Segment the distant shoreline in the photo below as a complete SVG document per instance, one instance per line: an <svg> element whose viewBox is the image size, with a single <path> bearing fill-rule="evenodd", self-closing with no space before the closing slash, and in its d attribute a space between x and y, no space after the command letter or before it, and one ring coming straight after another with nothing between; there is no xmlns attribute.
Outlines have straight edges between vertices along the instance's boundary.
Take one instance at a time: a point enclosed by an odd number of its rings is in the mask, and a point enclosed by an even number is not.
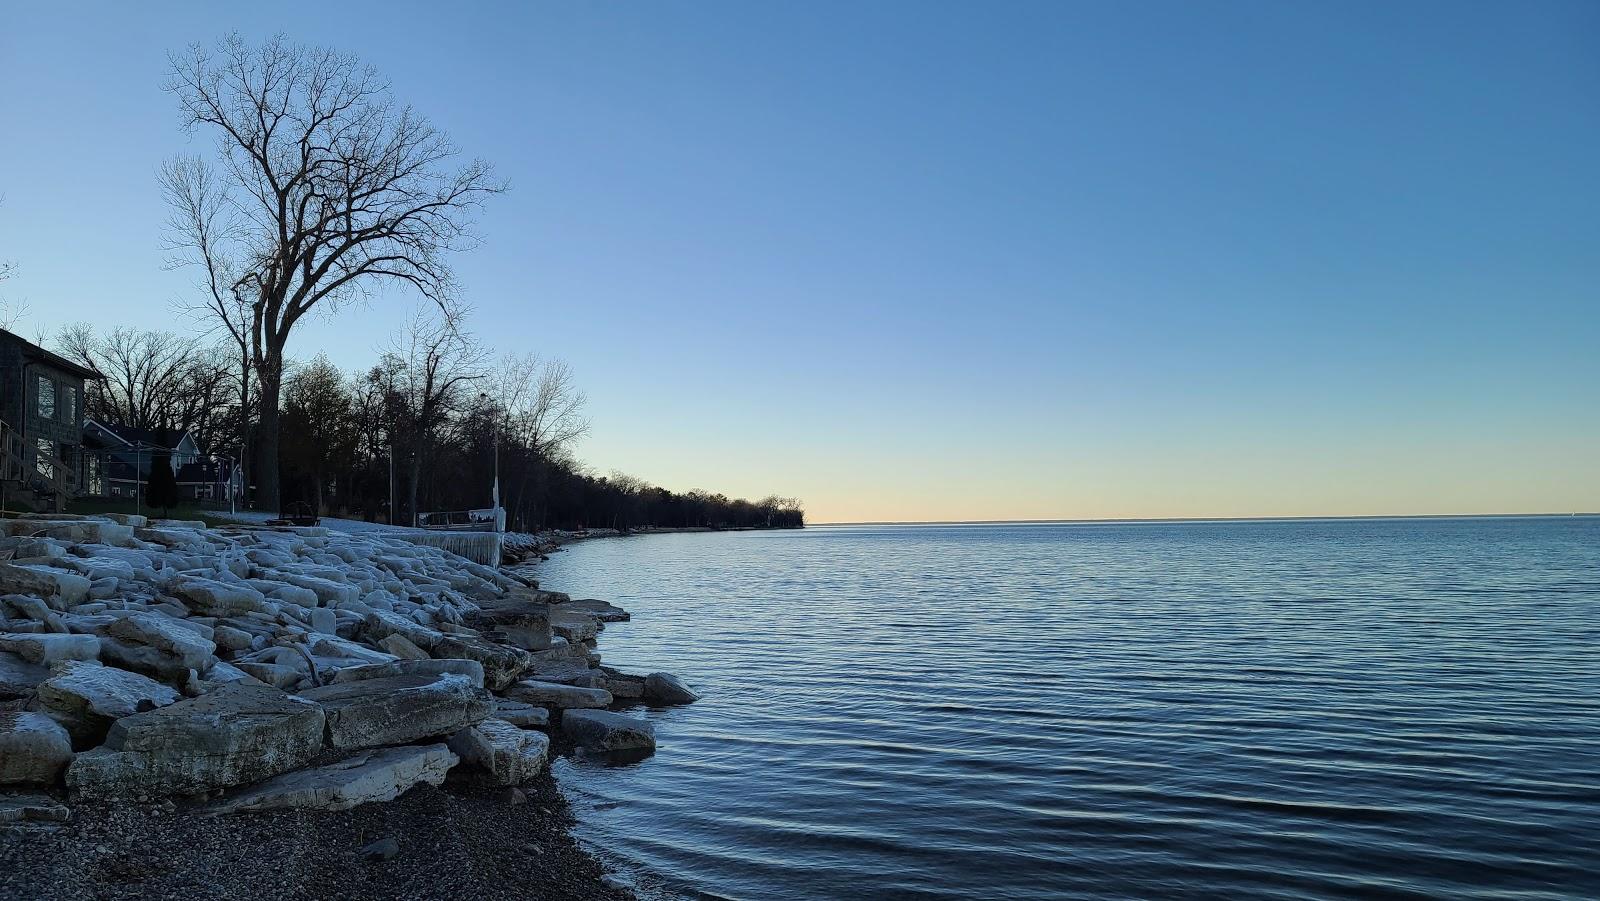
<svg viewBox="0 0 1600 901"><path fill-rule="evenodd" d="M1587 511L1552 513L1482 513L1414 514L1311 515L1303 516L1130 518L1078 519L951 520L911 521L886 520L823 522L807 523L807 527L919 525L1093 525L1258 522L1370 521L1377 520L1500 519L1555 518L1576 518L1600 516L1600 511Z"/></svg>

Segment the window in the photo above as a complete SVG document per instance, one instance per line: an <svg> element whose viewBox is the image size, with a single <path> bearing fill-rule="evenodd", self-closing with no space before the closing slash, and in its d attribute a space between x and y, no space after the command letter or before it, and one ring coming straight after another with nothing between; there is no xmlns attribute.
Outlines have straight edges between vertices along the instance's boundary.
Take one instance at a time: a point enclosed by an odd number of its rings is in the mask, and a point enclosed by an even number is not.
<svg viewBox="0 0 1600 901"><path fill-rule="evenodd" d="M56 455L55 444L50 440L41 438L36 440L36 468L39 473L47 478L54 478L54 459Z"/></svg>
<svg viewBox="0 0 1600 901"><path fill-rule="evenodd" d="M86 480L88 487L88 495L102 495L106 494L100 457L92 455L85 455Z"/></svg>
<svg viewBox="0 0 1600 901"><path fill-rule="evenodd" d="M39 376L37 380L37 390L36 413L40 419L54 419L56 410L55 384L52 380L45 376Z"/></svg>
<svg viewBox="0 0 1600 901"><path fill-rule="evenodd" d="M61 385L62 421L70 423L78 422L79 417L78 392L74 385Z"/></svg>

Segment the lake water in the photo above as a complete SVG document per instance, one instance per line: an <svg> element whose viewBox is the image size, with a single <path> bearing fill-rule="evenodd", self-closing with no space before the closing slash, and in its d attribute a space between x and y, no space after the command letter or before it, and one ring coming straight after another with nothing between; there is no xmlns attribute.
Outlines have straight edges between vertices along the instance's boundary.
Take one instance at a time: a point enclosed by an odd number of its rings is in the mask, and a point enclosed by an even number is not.
<svg viewBox="0 0 1600 901"><path fill-rule="evenodd" d="M737 898L1386 897L1600 898L1600 517L1177 523L816 527L799 532L662 535L575 544L538 568L546 587L617 601L635 620L608 627L599 643L608 663L633 671L672 670L704 693L695 706L649 711L661 749L644 763L610 768L571 758L554 764L588 841L645 895Z"/></svg>

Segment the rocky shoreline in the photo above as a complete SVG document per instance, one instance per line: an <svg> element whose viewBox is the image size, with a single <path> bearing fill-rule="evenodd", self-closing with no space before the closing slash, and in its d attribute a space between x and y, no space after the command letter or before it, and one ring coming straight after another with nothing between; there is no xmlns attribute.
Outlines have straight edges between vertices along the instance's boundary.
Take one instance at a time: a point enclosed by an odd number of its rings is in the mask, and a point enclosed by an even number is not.
<svg viewBox="0 0 1600 901"><path fill-rule="evenodd" d="M0 590L0 897L235 897L269 891L287 897L453 896L606 898L628 896L566 833L570 817L546 765L552 750L610 757L648 755L655 741L647 721L611 709L629 703L690 703L696 695L671 674L630 675L600 665L597 633L628 614L606 602L544 591L530 577L483 566L390 533L339 533L320 528L225 527L117 516L0 519Z"/></svg>

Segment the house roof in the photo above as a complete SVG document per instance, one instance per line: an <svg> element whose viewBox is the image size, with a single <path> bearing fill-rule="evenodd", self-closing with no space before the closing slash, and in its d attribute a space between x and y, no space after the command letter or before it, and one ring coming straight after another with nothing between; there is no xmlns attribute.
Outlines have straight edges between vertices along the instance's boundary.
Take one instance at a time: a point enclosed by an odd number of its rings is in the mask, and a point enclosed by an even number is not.
<svg viewBox="0 0 1600 901"><path fill-rule="evenodd" d="M131 447L153 447L174 450L189 433L184 430L162 429L142 429L129 426L105 423L91 418L86 424L95 426L115 437Z"/></svg>
<svg viewBox="0 0 1600 901"><path fill-rule="evenodd" d="M46 363L51 366L77 375L86 380L95 380L104 379L103 375L96 370L82 365L45 349L8 330L0 329L0 334L15 340L21 344L23 356L30 360Z"/></svg>

